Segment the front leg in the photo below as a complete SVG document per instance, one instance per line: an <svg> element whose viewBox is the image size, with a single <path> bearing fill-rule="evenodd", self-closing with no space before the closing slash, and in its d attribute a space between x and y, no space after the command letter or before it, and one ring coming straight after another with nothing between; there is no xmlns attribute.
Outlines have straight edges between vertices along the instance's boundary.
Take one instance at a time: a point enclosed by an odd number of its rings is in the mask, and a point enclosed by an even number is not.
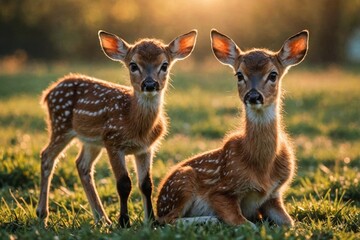
<svg viewBox="0 0 360 240"><path fill-rule="evenodd" d="M148 149L147 151L140 153L135 154L135 159L137 172L138 182L139 187L142 193L143 202L145 215L145 219L148 220L154 220L154 215L151 198L153 185L152 183L151 172L151 167L152 163L153 153L152 149Z"/></svg>
<svg viewBox="0 0 360 240"><path fill-rule="evenodd" d="M110 146L106 147L109 157L110 163L116 179L116 183L117 189L120 199L120 212L119 223L121 227L130 227L130 221L128 213L128 200L131 190L131 181L129 177L125 162L125 153L116 148Z"/></svg>
<svg viewBox="0 0 360 240"><path fill-rule="evenodd" d="M294 224L293 220L292 219L285 209L281 196L277 196L277 197L269 199L261 206L260 211L263 217L272 221L276 224L280 226L284 225L289 226L293 226Z"/></svg>
<svg viewBox="0 0 360 240"><path fill-rule="evenodd" d="M256 225L251 222L244 217L241 210L239 203L239 201L237 197L225 194L214 194L209 197L209 202L212 208L215 212L218 217L227 224L235 226L247 223L251 225L254 229L257 229Z"/></svg>

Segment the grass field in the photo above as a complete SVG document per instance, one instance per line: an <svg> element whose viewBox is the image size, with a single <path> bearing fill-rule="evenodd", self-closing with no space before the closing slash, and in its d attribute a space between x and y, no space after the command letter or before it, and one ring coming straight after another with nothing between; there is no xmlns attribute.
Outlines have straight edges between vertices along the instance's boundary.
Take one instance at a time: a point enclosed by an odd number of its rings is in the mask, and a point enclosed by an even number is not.
<svg viewBox="0 0 360 240"><path fill-rule="evenodd" d="M290 189L286 193L286 206L290 214L296 221L295 227L290 229L282 228L263 223L258 225L260 231L256 232L248 226L232 227L223 224L196 226L168 226L157 228L142 224L143 213L140 195L135 183L131 196L129 209L133 227L129 229L119 229L116 225L119 208L119 203L113 176L110 171L106 154L104 153L97 165L96 172L97 186L106 210L114 224L110 226L94 226L90 208L78 178L74 160L77 153L77 145L73 146L61 157L52 182L50 198L50 216L48 229L44 228L36 218L35 211L38 198L40 167L39 152L48 139L44 119L45 115L38 102L41 91L59 77L69 72L79 72L100 78L126 84L126 73L113 63L105 66L65 65L35 65L12 73L0 72L0 239L189 239L360 239L360 74L335 68L322 70L293 69L285 79L283 86L285 90L284 115L285 124L294 141L297 151L298 167L297 174ZM215 71L173 70L172 85L166 97L167 102L166 107L170 122L169 132L154 160L153 173L155 188L168 169L176 163L194 154L219 146L224 135L238 125L240 103L236 91L236 82L229 69L221 66ZM136 183L132 160L128 161L132 179Z"/></svg>

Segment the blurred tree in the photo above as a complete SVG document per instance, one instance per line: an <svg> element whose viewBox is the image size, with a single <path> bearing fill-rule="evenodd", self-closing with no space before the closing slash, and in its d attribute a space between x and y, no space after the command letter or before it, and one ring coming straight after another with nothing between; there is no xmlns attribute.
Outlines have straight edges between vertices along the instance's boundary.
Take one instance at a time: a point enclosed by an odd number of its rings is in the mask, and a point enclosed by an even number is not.
<svg viewBox="0 0 360 240"><path fill-rule="evenodd" d="M310 49L307 62L325 64L342 63L346 60L345 55L346 45L350 36L360 27L360 0L345 1L341 0L291 0L287 1L275 0L250 1L246 0L196 0L171 1L153 0L100 0L96 1L78 0L0 0L0 57L12 54L18 49L24 50L31 59L56 60L90 60L103 59L98 43L97 32L100 29L116 33L130 43L142 37L156 37L168 42L177 35L195 28L199 30L198 43L193 56L199 60L211 56L209 34L210 29L214 27L233 38L244 50L250 47L266 47L277 50L281 47L281 43L288 37L303 29L310 29Z"/></svg>
<svg viewBox="0 0 360 240"><path fill-rule="evenodd" d="M317 38L315 38L314 47L318 47L313 59L315 62L323 64L340 63L346 61L345 51L346 53L346 46L350 37L360 26L360 1L352 1L334 0L330 1L326 0L322 0L319 8L320 23L316 27Z"/></svg>

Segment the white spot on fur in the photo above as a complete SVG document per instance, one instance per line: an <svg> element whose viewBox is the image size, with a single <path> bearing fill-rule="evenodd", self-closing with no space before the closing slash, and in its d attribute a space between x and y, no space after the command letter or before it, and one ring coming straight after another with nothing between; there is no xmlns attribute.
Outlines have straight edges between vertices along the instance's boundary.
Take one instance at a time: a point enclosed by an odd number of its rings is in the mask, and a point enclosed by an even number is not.
<svg viewBox="0 0 360 240"><path fill-rule="evenodd" d="M221 168L221 166L218 166L216 169L216 170L211 169L207 171L207 173L211 173L215 174L219 173L219 172Z"/></svg>
<svg viewBox="0 0 360 240"><path fill-rule="evenodd" d="M220 177L212 179L208 179L204 180L204 183L207 184L211 185L219 181L220 179Z"/></svg>

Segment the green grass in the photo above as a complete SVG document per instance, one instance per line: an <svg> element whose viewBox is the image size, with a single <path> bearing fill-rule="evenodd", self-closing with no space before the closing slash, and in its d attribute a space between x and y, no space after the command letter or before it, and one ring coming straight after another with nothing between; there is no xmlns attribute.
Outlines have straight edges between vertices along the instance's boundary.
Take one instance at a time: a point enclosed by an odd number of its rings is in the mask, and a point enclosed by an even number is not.
<svg viewBox="0 0 360 240"><path fill-rule="evenodd" d="M70 147L65 156L61 157L51 186L49 227L45 229L34 215L38 198L40 167L39 153L47 140L46 126L44 120L45 115L39 104L39 95L50 83L68 72L80 72L127 85L125 72L119 67L109 64L105 66L88 66L80 64L68 65L35 65L15 73L0 73L0 239L119 239L285 239L360 239L360 233L360 80L360 74L337 69L315 70L292 70L284 80L283 87L286 91L284 106L284 121L290 134L293 138L297 152L298 166L297 174L291 187L287 192L285 202L290 214L296 221L295 227L290 229L272 226L267 223L258 225L259 231L255 232L249 226L231 227L224 224L196 226L167 226L160 228L155 228L143 223L143 210L139 191L135 185L131 196L129 209L133 226L129 229L119 229L116 225L119 208L119 203L113 176L110 170L106 154L102 156L96 168L96 183L106 210L114 224L109 227L94 225L89 206L77 175L74 160L77 153L77 145ZM238 125L240 101L236 92L236 83L229 69L220 66L216 71L194 70L173 70L172 84L166 97L166 109L170 119L170 129L155 158L153 168L155 188L171 166L187 157L219 146L224 135ZM128 163L133 183L137 182L131 159Z"/></svg>

